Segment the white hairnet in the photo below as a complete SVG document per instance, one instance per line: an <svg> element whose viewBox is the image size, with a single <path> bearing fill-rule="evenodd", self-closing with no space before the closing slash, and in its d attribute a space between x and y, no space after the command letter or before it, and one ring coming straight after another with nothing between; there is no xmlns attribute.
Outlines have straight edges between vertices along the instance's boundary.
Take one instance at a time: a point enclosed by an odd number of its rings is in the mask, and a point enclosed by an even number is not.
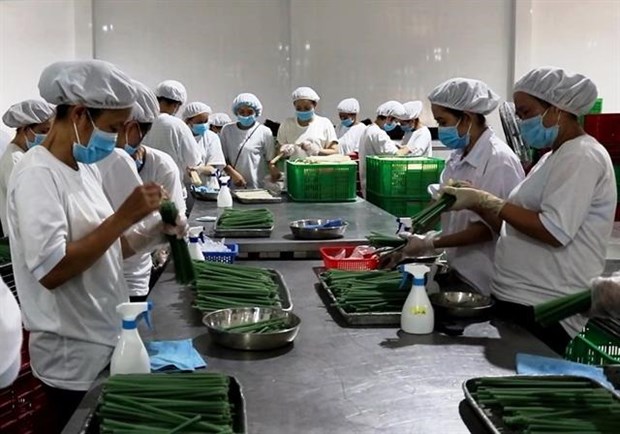
<svg viewBox="0 0 620 434"><path fill-rule="evenodd" d="M130 118L131 119L141 123L153 123L158 116L160 111L158 102L153 91L142 83L134 80L132 82L137 92L137 99L133 106Z"/></svg>
<svg viewBox="0 0 620 434"><path fill-rule="evenodd" d="M356 114L360 112L360 105L357 99L353 98L348 98L342 100L338 105L336 110L340 113L354 113Z"/></svg>
<svg viewBox="0 0 620 434"><path fill-rule="evenodd" d="M515 92L523 92L541 99L563 110L576 115L580 115L587 114L590 110L595 102L597 97L597 87L590 79L583 75L574 73L570 73L562 69L554 67L542 67L531 71L518 80L514 87Z"/></svg>
<svg viewBox="0 0 620 434"><path fill-rule="evenodd" d="M65 61L53 63L44 69L39 80L38 86L41 97L49 103L57 105L75 105L80 104L90 108L109 109L131 108L136 99L136 91L131 79L114 65L108 62L100 60L87 60L85 61Z"/></svg>
<svg viewBox="0 0 620 434"><path fill-rule="evenodd" d="M165 80L157 85L155 92L156 96L165 98L185 104L187 100L187 93L185 88L183 84L178 81L174 80Z"/></svg>
<svg viewBox="0 0 620 434"><path fill-rule="evenodd" d="M39 124L45 122L51 118L55 112L55 107L44 101L31 99L12 105L5 113L2 118L4 124L11 128L18 128L33 124Z"/></svg>
<svg viewBox="0 0 620 434"><path fill-rule="evenodd" d="M215 126L220 127L232 122L232 119L225 113L223 113L219 112L221 113L216 113L210 116L209 123Z"/></svg>
<svg viewBox="0 0 620 434"><path fill-rule="evenodd" d="M421 114L423 106L423 103L420 101L410 101L403 104L407 114L407 120L411 120L419 118Z"/></svg>
<svg viewBox="0 0 620 434"><path fill-rule="evenodd" d="M293 101L302 100L308 100L318 102L320 99L319 95L310 87L299 87L293 91L292 96Z"/></svg>
<svg viewBox="0 0 620 434"><path fill-rule="evenodd" d="M494 92L483 82L475 79L459 78L454 78L444 82L435 88L428 97L431 103L456 110L488 115L499 105L499 96Z"/></svg>
<svg viewBox="0 0 620 434"><path fill-rule="evenodd" d="M260 101L254 94L250 93L241 93L233 100L232 107L233 114L237 115L237 110L240 105L246 105L254 109L257 117L261 115L263 107Z"/></svg>
<svg viewBox="0 0 620 434"><path fill-rule="evenodd" d="M382 104L378 107L376 112L377 116L386 116L394 117L398 119L407 119L406 111L403 105L397 101L392 100Z"/></svg>
<svg viewBox="0 0 620 434"><path fill-rule="evenodd" d="M185 106L181 114L181 119L186 120L195 116L205 113L211 115L212 111L211 107L204 103L200 102L193 102Z"/></svg>

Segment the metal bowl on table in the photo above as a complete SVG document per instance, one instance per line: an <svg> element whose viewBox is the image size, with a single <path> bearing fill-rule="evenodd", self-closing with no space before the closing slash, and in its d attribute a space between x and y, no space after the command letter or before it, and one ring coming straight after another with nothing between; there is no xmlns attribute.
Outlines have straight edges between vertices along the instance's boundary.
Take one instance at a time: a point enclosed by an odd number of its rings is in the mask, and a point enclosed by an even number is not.
<svg viewBox="0 0 620 434"><path fill-rule="evenodd" d="M278 308L260 307L244 307L218 310L205 315L203 321L212 339L218 344L233 349L254 351L275 349L284 346L293 342L299 330L301 319L296 315ZM243 324L250 324L275 318L283 318L286 322L286 328L275 332L257 333L245 333L226 331L227 328Z"/></svg>
<svg viewBox="0 0 620 434"><path fill-rule="evenodd" d="M494 305L494 301L491 297L476 293L460 291L444 291L437 293L429 294L430 301L438 315L447 318L470 319L479 318L489 314Z"/></svg>
<svg viewBox="0 0 620 434"><path fill-rule="evenodd" d="M290 228L294 237L300 239L319 240L334 239L343 237L349 223L343 221L341 225L333 227L317 227L332 221L327 219L303 219L301 220L297 220L290 223Z"/></svg>

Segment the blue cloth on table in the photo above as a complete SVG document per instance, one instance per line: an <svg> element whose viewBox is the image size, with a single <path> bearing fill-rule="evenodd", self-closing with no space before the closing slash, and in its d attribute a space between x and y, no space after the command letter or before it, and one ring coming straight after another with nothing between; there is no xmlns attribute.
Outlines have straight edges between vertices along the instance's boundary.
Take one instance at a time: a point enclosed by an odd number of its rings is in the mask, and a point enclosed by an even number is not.
<svg viewBox="0 0 620 434"><path fill-rule="evenodd" d="M146 342L145 346L149 355L152 371L167 370L193 371L198 368L206 367L206 363L194 347L191 339L185 339L183 340L157 341Z"/></svg>
<svg viewBox="0 0 620 434"><path fill-rule="evenodd" d="M522 353L518 353L516 357L517 373L521 375L569 375L589 378L601 384L605 387L612 390L614 389L613 385L607 379L602 368L569 361L565 360Z"/></svg>

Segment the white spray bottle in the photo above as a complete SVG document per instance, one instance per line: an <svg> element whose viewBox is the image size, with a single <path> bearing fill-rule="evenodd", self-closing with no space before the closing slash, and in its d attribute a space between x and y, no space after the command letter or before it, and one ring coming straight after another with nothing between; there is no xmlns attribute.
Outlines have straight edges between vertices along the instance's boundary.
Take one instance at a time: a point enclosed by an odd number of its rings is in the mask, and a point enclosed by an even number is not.
<svg viewBox="0 0 620 434"><path fill-rule="evenodd" d="M425 274L429 271L429 267L419 264L405 264L402 267L404 273L403 278L408 274L412 276L413 281L412 287L403 307L401 315L401 328L404 332L412 334L429 334L433 332L434 326L434 311L426 291L425 284Z"/></svg>
<svg viewBox="0 0 620 434"><path fill-rule="evenodd" d="M137 324L140 316L144 313L148 314L149 308L149 303L145 302L133 303L128 302L119 304L116 309L122 318L122 329L119 341L116 346L112 356L111 365L111 375L121 374L144 373L150 373L150 360L148 354L137 329Z"/></svg>
<svg viewBox="0 0 620 434"><path fill-rule="evenodd" d="M220 190L217 197L217 208L233 208L233 201L229 186L230 177L226 176L219 177L220 183Z"/></svg>
<svg viewBox="0 0 620 434"><path fill-rule="evenodd" d="M203 227L193 227L189 229L189 239L188 246L190 257L195 260L204 261L204 256L202 252L202 237Z"/></svg>

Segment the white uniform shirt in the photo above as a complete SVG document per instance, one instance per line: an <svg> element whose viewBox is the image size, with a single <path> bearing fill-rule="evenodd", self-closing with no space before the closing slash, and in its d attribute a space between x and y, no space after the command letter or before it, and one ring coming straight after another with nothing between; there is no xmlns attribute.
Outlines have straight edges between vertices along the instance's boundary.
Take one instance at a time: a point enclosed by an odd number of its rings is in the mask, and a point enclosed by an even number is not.
<svg viewBox="0 0 620 434"><path fill-rule="evenodd" d="M45 147L37 146L27 153L15 167L9 184L8 197L9 234L13 268L25 326L31 332L29 348L33 373L49 386L71 390L88 390L93 382L109 362L120 332L121 322L115 310L118 304L128 301L127 287L123 277L121 243L118 239L91 267L53 290L48 290L39 283L64 257L68 243L82 239L98 227L113 211L102 189L100 175L96 166L79 164L79 170L74 170L57 159Z"/></svg>
<svg viewBox="0 0 620 434"><path fill-rule="evenodd" d="M201 161L199 147L196 142L190 128L180 119L165 113L161 113L153 124L151 129L145 137L143 143L155 149L161 150L171 156L177 165L180 177L182 181L189 183L190 181L186 168L199 165Z"/></svg>
<svg viewBox="0 0 620 434"><path fill-rule="evenodd" d="M142 145L146 151L143 164L139 171L139 175L143 183L154 182L163 186L170 196L170 199L175 203L180 215L185 215L186 211L186 206L183 193L183 187L178 176L178 170L175 170L176 166L175 162L168 154L150 147Z"/></svg>
<svg viewBox="0 0 620 434"><path fill-rule="evenodd" d="M587 289L591 279L600 275L604 271L607 244L612 232L614 216L617 200L614 170L608 152L592 137L585 135L566 142L555 152L546 154L531 171L528 176L510 195L509 202L538 212L543 225L564 247L556 248L527 236L508 224L503 224L496 250L493 292L499 299L525 305L532 305ZM582 316L575 316L561 322L563 326L571 336L576 335L586 322Z"/></svg>
<svg viewBox="0 0 620 434"><path fill-rule="evenodd" d="M361 139L359 150L359 164L361 188L363 193L366 194L366 156L383 155L396 155L398 151L398 146L388 135L384 130L375 123L373 123L365 129Z"/></svg>
<svg viewBox="0 0 620 434"><path fill-rule="evenodd" d="M475 187L493 194L501 198L507 198L510 193L524 178L524 172L519 160L511 149L495 135L491 129L487 129L480 137L468 155L463 158L463 150L453 151L446 162L446 166L441 175L441 183L445 185L450 179L470 182ZM487 295L491 293L491 282L493 275L493 265L497 236L493 240L472 245L446 249L449 265L458 272L463 278L480 292ZM471 211L463 210L443 213L441 219L442 233L446 235L453 234L467 229L472 223L483 221L478 215Z"/></svg>
<svg viewBox="0 0 620 434"><path fill-rule="evenodd" d="M307 141L311 142L315 148L315 153L322 149L328 148L332 142L338 142L335 130L333 125L329 119L315 114L311 122L306 126L300 126L296 117L286 119L281 125L278 131L277 140L280 145L287 144L301 144ZM296 146L294 154L290 158L291 161L310 156L311 154L303 150L301 146Z"/></svg>
<svg viewBox="0 0 620 434"><path fill-rule="evenodd" d="M103 190L114 211L118 211L120 207L134 190L143 183L137 171L135 162L124 149L116 148L109 156L97 163L102 179ZM151 256L148 252L142 255L138 254L124 260L123 267L123 272L130 296L144 296L148 294L150 276L152 265Z"/></svg>
<svg viewBox="0 0 620 434"><path fill-rule="evenodd" d="M7 209L7 192L10 176L16 163L22 158L25 153L19 146L13 143L10 143L0 157L0 222L2 226L4 234L8 234Z"/></svg>
<svg viewBox="0 0 620 434"><path fill-rule="evenodd" d="M408 148L410 152L408 156L418 157L419 156L432 157L431 133L426 125L411 132L406 133L402 140L402 144Z"/></svg>
<svg viewBox="0 0 620 434"><path fill-rule="evenodd" d="M207 129L206 133L196 138L199 148L201 163L204 165L210 165L216 168L221 169L225 167L226 161L223 152L219 135Z"/></svg>
<svg viewBox="0 0 620 434"><path fill-rule="evenodd" d="M231 123L224 126L220 134L223 151L227 162L235 168L244 178L247 184L248 189L262 188L264 179L268 173L268 162L275 157L275 147L273 135L270 129L259 123L246 130L240 129L236 123Z"/></svg>
<svg viewBox="0 0 620 434"><path fill-rule="evenodd" d="M342 125L338 125L336 132L338 140L340 152L343 156L354 152L358 152L361 139L367 126L362 123L358 123L350 127L346 127Z"/></svg>
<svg viewBox="0 0 620 434"><path fill-rule="evenodd" d="M0 389L9 386L16 378L20 369L21 359L22 333L21 315L19 307L15 298L4 282L0 278L0 351L2 355L0 358Z"/></svg>

